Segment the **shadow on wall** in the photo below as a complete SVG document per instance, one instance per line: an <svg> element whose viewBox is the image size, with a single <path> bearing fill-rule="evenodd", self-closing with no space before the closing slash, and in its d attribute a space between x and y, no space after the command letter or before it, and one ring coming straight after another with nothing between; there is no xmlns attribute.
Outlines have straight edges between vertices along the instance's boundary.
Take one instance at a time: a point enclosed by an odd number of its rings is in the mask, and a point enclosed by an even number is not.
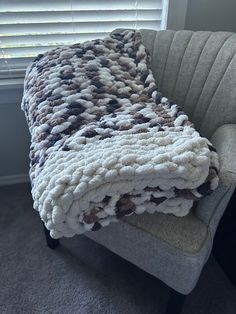
<svg viewBox="0 0 236 314"><path fill-rule="evenodd" d="M7 89L0 91L1 95L0 102L0 156L0 178L6 176L27 174L29 167L29 160L28 155L29 151L30 139L29 132L25 120L24 114L20 107L23 90L22 86L21 88Z"/></svg>
<svg viewBox="0 0 236 314"><path fill-rule="evenodd" d="M188 0L185 24L185 29L199 31L197 30L219 31L223 31L236 32L236 20L235 16L236 8L236 0L228 0L224 1L220 0Z"/></svg>

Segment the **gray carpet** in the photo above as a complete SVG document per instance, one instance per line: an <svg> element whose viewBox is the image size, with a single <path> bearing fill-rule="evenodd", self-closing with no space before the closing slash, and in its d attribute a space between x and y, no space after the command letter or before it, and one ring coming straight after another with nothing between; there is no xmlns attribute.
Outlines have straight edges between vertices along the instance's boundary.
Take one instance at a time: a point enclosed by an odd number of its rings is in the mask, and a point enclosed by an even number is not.
<svg viewBox="0 0 236 314"><path fill-rule="evenodd" d="M168 289L163 283L83 236L79 236L69 239L63 239L59 248L53 252L46 247L42 227L38 215L32 208L29 186L25 184L0 188L0 314L36 313L95 314L127 314L159 314L164 313L167 299ZM231 285L214 259L210 258L194 291L187 299L184 309L182 314L236 314L236 288Z"/></svg>

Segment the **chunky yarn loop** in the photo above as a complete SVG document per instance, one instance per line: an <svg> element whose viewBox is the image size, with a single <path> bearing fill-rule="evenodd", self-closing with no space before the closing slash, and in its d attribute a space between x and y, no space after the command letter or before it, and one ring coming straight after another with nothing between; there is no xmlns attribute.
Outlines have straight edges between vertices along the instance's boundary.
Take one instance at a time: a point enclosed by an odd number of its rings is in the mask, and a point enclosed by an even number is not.
<svg viewBox="0 0 236 314"><path fill-rule="evenodd" d="M208 194L218 186L219 163L217 154L209 141L199 135L181 107L166 98L159 92L150 67L150 57L144 46L139 31L127 31L111 33L108 37L66 47L59 47L38 56L27 69L25 80L22 107L25 113L32 139L30 152L31 166L30 172L34 207L49 230L52 237L57 238L64 236L68 237L88 231L95 231L126 215L158 212L171 213L177 216L183 216L187 214L195 201Z"/></svg>

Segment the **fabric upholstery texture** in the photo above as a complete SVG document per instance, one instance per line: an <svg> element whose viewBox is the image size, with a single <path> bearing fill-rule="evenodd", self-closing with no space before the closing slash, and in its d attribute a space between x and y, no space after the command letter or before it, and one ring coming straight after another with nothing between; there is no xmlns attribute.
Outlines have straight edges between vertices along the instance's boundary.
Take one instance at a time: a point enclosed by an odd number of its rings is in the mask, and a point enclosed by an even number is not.
<svg viewBox="0 0 236 314"><path fill-rule="evenodd" d="M209 137L219 153L222 166L219 187L209 196L199 201L197 205L188 216L181 218L161 214L126 217L121 223L111 225L95 233L85 233L88 237L103 245L139 267L162 280L171 287L184 294L190 293L196 284L202 269L210 254L214 236L219 221L222 216L236 185L236 69L236 34L223 32L162 31L146 30L141 30L144 45L148 48L152 58L152 70L156 79L158 88L162 93L182 106L194 123L196 128L205 136Z"/></svg>
<svg viewBox="0 0 236 314"><path fill-rule="evenodd" d="M133 226L135 226L143 231L151 234L152 236L157 237L169 244L179 249L184 250L189 253L195 253L199 251L204 243L206 239L207 235L207 229L206 225L191 212L187 216L183 217L177 217L173 215L167 215L160 213L156 213L151 216L151 218L149 213L145 213L141 215L134 215L127 217L123 218L123 220Z"/></svg>
<svg viewBox="0 0 236 314"><path fill-rule="evenodd" d="M236 119L235 101L236 97L235 81L236 75L235 71L236 65L236 34L224 32L207 32L177 31L159 31L141 30L143 37L143 42L150 52L152 57L152 70L156 79L158 88L169 98L181 105L194 123L196 128L206 136L210 137L218 127L224 124L235 123Z"/></svg>
<svg viewBox="0 0 236 314"><path fill-rule="evenodd" d="M236 124L225 124L227 125L223 125L219 128L218 128L211 138L211 139L214 143L215 146L219 152L220 156L221 169L224 171L228 171L235 175L236 175ZM235 70L236 72L236 67Z"/></svg>

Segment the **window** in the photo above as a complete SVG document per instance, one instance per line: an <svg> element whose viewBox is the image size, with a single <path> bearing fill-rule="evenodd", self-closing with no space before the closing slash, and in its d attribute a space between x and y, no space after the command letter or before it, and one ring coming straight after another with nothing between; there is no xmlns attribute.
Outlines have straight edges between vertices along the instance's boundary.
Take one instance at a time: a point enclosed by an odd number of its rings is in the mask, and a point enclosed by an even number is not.
<svg viewBox="0 0 236 314"><path fill-rule="evenodd" d="M136 28L165 29L166 25L168 5L168 0L119 0L117 1L105 0L20 0L0 0L0 78L23 76L26 67L30 60L38 54L57 46L74 44L74 43L97 38L101 38L116 28Z"/></svg>

